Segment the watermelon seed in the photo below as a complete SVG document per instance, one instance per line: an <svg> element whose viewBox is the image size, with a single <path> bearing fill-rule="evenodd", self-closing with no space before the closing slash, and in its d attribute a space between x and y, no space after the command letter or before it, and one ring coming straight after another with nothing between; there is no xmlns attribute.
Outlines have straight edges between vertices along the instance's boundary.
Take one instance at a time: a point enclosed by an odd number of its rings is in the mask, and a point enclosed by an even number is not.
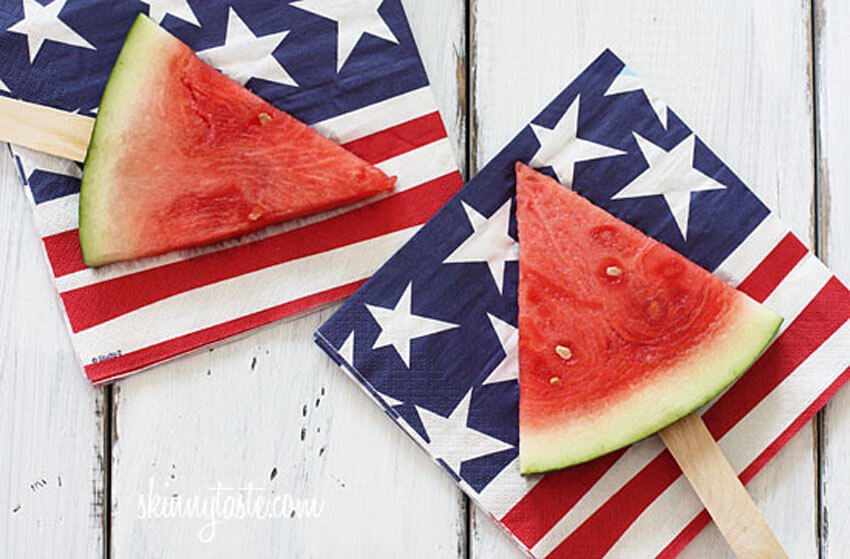
<svg viewBox="0 0 850 559"><path fill-rule="evenodd" d="M550 386L551 385L555 385L559 383L560 382L560 378L556 376L554 376L549 379Z"/></svg>
<svg viewBox="0 0 850 559"><path fill-rule="evenodd" d="M615 277L620 277L622 274L622 270L616 266L608 266L606 269L606 273L608 276Z"/></svg>
<svg viewBox="0 0 850 559"><path fill-rule="evenodd" d="M272 117L268 114L264 112L263 112L258 115L258 117L260 121L263 125L271 121Z"/></svg>
<svg viewBox="0 0 850 559"><path fill-rule="evenodd" d="M262 211L258 208L255 208L249 213L248 218L251 221L255 221L259 219L262 215Z"/></svg>
<svg viewBox="0 0 850 559"><path fill-rule="evenodd" d="M571 358L572 354L571 350L567 347L559 345L555 347L555 351L558 355L560 357L565 360L569 360Z"/></svg>

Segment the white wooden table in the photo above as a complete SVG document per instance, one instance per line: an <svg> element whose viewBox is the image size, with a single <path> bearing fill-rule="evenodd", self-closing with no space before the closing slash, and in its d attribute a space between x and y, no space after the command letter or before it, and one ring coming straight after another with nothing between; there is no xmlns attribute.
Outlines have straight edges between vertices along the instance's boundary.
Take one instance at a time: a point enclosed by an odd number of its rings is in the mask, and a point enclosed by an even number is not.
<svg viewBox="0 0 850 559"><path fill-rule="evenodd" d="M7 155L0 156L0 426L0 555L7 557L291 557L518 558L522 555L455 487L311 342L312 333L337 307L262 329L238 341L176 361L105 388L92 388L78 370L26 203ZM541 0L405 0L408 14L460 163L469 177L606 45L627 61L845 280L850 273L850 144L845 137L850 121L850 104L842 98L850 85L850 5L844 0L685 1ZM845 388L811 426L806 426L750 484L750 491L792 557L846 557L850 546L850 393ZM276 495L323 500L319 518L229 519L215 526L213 541L204 543L198 532L209 520L193 518L143 518L150 495L211 498L216 487L250 487L266 498ZM730 555L716 531L709 527L683 554L689 557L720 557Z"/></svg>

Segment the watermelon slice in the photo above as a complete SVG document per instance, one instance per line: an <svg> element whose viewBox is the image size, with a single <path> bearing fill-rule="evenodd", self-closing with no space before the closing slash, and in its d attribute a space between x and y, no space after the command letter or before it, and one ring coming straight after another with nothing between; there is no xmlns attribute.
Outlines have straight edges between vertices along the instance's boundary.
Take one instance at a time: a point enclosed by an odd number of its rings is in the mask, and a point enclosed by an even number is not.
<svg viewBox="0 0 850 559"><path fill-rule="evenodd" d="M346 205L392 189L395 180L265 101L201 61L190 48L141 14L131 29L105 89L85 163L80 198L80 241L85 262L90 266L163 253L175 249L209 243L262 228L270 224Z"/></svg>
<svg viewBox="0 0 850 559"><path fill-rule="evenodd" d="M746 370L775 335L782 318L666 246L650 238L548 177L517 163L517 213L520 248L519 312L520 456L522 473L538 473L581 463L641 439L678 420L710 400Z"/></svg>

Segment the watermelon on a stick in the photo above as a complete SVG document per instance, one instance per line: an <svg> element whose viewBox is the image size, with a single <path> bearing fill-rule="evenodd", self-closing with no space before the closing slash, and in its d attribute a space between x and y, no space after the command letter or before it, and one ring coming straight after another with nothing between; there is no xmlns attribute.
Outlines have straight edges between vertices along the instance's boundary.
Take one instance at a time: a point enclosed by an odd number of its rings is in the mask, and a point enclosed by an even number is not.
<svg viewBox="0 0 850 559"><path fill-rule="evenodd" d="M520 244L519 317L520 455L522 473L538 473L578 464L627 445L664 428L709 401L746 370L773 338L782 318L666 246L616 218L550 178L518 162L517 167L517 215Z"/></svg>
<svg viewBox="0 0 850 559"><path fill-rule="evenodd" d="M268 103L200 60L188 47L145 16L140 14L130 31L106 87L98 113L84 168L80 200L80 241L85 262L90 266L163 253L174 249L210 243L285 220L343 206L392 189L394 179Z"/></svg>

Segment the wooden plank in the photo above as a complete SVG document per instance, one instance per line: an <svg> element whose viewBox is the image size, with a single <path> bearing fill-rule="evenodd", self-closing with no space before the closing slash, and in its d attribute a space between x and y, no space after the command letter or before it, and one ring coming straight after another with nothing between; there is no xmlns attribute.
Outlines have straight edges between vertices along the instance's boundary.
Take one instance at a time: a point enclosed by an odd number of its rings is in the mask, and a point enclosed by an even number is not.
<svg viewBox="0 0 850 559"><path fill-rule="evenodd" d="M404 6L439 108L449 136L453 143L456 157L462 171L466 170L467 101L466 96L467 83L466 76L466 4L464 0L443 0L424 2L402 0Z"/></svg>
<svg viewBox="0 0 850 559"><path fill-rule="evenodd" d="M177 360L119 383L116 387L116 437L113 456L113 557L118 558L165 554L184 557L271 557L464 557L466 553L466 500L453 481L420 450L312 342L312 333L333 312L333 308L291 321L275 324L216 349ZM463 115L458 109L457 67L463 67L464 23L463 2L453 0L405 4L450 135L457 146L464 146ZM241 493L292 505L288 498L316 499L323 504L319 518L222 519L210 544L201 541L210 531L198 533L210 520L161 518L156 509L144 508L157 498L211 499L218 486L252 488ZM237 491L220 490L222 502Z"/></svg>
<svg viewBox="0 0 850 559"><path fill-rule="evenodd" d="M814 196L810 80L810 12L808 4L790 0L768 3L743 3L732 0L710 3L683 3L672 0L631 3L584 0L538 3L531 11L526 4L501 0L473 0L471 41L472 47L471 130L474 167L480 167L596 55L609 46L652 86L663 99L805 240L813 241L812 205ZM791 557L817 555L814 429L807 427L747 487ZM475 509L471 537L472 557L520 557L507 538L486 526L487 518ZM718 536L708 531L686 550L685 556L728 557L731 552Z"/></svg>
<svg viewBox="0 0 850 559"><path fill-rule="evenodd" d="M846 31L850 21L850 6L846 2L830 0L815 0L814 5L815 84L816 83L818 146L817 174L821 215L820 232L820 255L846 284L850 279L850 223L847 218L850 211L850 161L847 156L849 145L845 130L850 124L850 110L846 98L850 80L846 74L846 67L850 57L850 37ZM850 392L845 386L826 407L822 414L821 449L821 519L822 557L826 559L845 557L850 546L850 407Z"/></svg>
<svg viewBox="0 0 850 559"><path fill-rule="evenodd" d="M4 557L49 557L61 555L91 559L102 556L104 527L103 417L104 411L103 389L92 388L76 361L38 237L33 226L30 207L5 144L0 144L0 266L0 433L0 534Z"/></svg>

